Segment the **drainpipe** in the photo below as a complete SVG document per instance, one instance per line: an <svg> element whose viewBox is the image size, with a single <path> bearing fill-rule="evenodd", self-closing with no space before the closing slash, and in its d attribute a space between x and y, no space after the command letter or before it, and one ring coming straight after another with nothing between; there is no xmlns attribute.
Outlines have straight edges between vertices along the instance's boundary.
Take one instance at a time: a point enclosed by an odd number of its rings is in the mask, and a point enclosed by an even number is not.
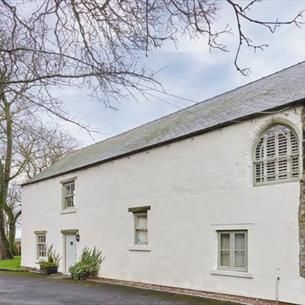
<svg viewBox="0 0 305 305"><path fill-rule="evenodd" d="M277 268L277 274L278 274L276 278L275 294L276 305L280 304L279 303L279 290L280 278L279 274L280 268Z"/></svg>

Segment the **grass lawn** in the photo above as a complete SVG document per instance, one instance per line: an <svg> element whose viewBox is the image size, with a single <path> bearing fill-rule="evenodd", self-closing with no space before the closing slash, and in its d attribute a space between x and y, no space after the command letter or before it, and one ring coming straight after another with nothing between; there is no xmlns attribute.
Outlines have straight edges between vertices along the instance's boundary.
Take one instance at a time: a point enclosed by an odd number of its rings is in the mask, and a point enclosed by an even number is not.
<svg viewBox="0 0 305 305"><path fill-rule="evenodd" d="M21 261L21 257L19 256L15 256L14 259L2 260L0 260L0 270L1 268L8 269L22 269L20 265Z"/></svg>

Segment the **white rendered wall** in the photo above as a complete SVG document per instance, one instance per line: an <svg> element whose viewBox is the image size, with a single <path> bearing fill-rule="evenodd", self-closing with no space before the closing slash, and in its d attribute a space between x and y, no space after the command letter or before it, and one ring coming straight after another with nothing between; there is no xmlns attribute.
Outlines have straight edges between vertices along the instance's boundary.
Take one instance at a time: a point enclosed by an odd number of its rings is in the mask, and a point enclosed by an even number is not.
<svg viewBox="0 0 305 305"><path fill-rule="evenodd" d="M69 229L78 229L80 236L78 247L78 254L84 246L102 248L105 258L100 275L104 277L180 287L269 299L275 299L276 278L280 275L279 292L279 300L305 305L305 280L299 276L298 265L299 246L298 237L298 224L299 182L293 182L253 187L252 158L252 151L254 143L262 129L273 120L282 119L293 123L300 137L301 133L300 109L291 109L282 113L251 120L206 133L202 135L84 170L23 187L22 191L23 211L22 246L22 265L27 266L35 266L36 259L35 238L34 231L47 230L47 243L52 244L63 256L63 236L59 231ZM248 271L254 278L242 278L211 274L217 267L217 229L248 229ZM131 251L129 248L133 241L133 216L127 208L151 205L148 218L150 252ZM61 214L61 180L76 176L76 213L68 214Z"/></svg>

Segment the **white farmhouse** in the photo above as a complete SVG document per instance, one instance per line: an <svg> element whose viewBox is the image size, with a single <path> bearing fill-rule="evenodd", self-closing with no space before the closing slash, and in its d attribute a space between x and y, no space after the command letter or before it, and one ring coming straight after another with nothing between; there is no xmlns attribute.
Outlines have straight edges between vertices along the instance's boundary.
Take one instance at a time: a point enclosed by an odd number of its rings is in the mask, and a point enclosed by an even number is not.
<svg viewBox="0 0 305 305"><path fill-rule="evenodd" d="M67 273L70 266L75 263L84 247L96 247L102 250L105 258L100 274L103 278L209 292L231 299L238 295L245 302L251 298L305 304L305 183L301 178L303 173L302 148L305 125L305 62L292 67L106 140L79 150L64 158L23 185L22 266L37 267L38 260L46 255L46 245L53 245L62 256L60 271Z"/></svg>

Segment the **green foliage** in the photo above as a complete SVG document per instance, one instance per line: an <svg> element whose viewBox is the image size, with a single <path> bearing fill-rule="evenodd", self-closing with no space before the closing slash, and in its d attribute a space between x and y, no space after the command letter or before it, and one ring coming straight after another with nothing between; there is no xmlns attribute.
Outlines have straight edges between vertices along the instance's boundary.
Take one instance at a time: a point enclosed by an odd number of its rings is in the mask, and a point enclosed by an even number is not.
<svg viewBox="0 0 305 305"><path fill-rule="evenodd" d="M81 260L71 267L70 267L69 271L71 274L72 279L77 280L83 280L89 277L90 276L97 276L98 273L100 269L101 265L104 260L104 256L103 258L100 250L98 250L94 247L93 251L86 247L86 248L83 249L82 253Z"/></svg>
<svg viewBox="0 0 305 305"><path fill-rule="evenodd" d="M58 267L59 265L60 259L60 255L55 251L57 250L53 249L53 245L51 245L47 250L47 259L45 260L41 260L39 261L40 269L45 269L51 267Z"/></svg>
<svg viewBox="0 0 305 305"><path fill-rule="evenodd" d="M91 267L81 261L80 261L76 263L75 263L69 270L71 274L72 279L75 280L83 280L89 277L90 276L90 272L89 270L90 268Z"/></svg>

